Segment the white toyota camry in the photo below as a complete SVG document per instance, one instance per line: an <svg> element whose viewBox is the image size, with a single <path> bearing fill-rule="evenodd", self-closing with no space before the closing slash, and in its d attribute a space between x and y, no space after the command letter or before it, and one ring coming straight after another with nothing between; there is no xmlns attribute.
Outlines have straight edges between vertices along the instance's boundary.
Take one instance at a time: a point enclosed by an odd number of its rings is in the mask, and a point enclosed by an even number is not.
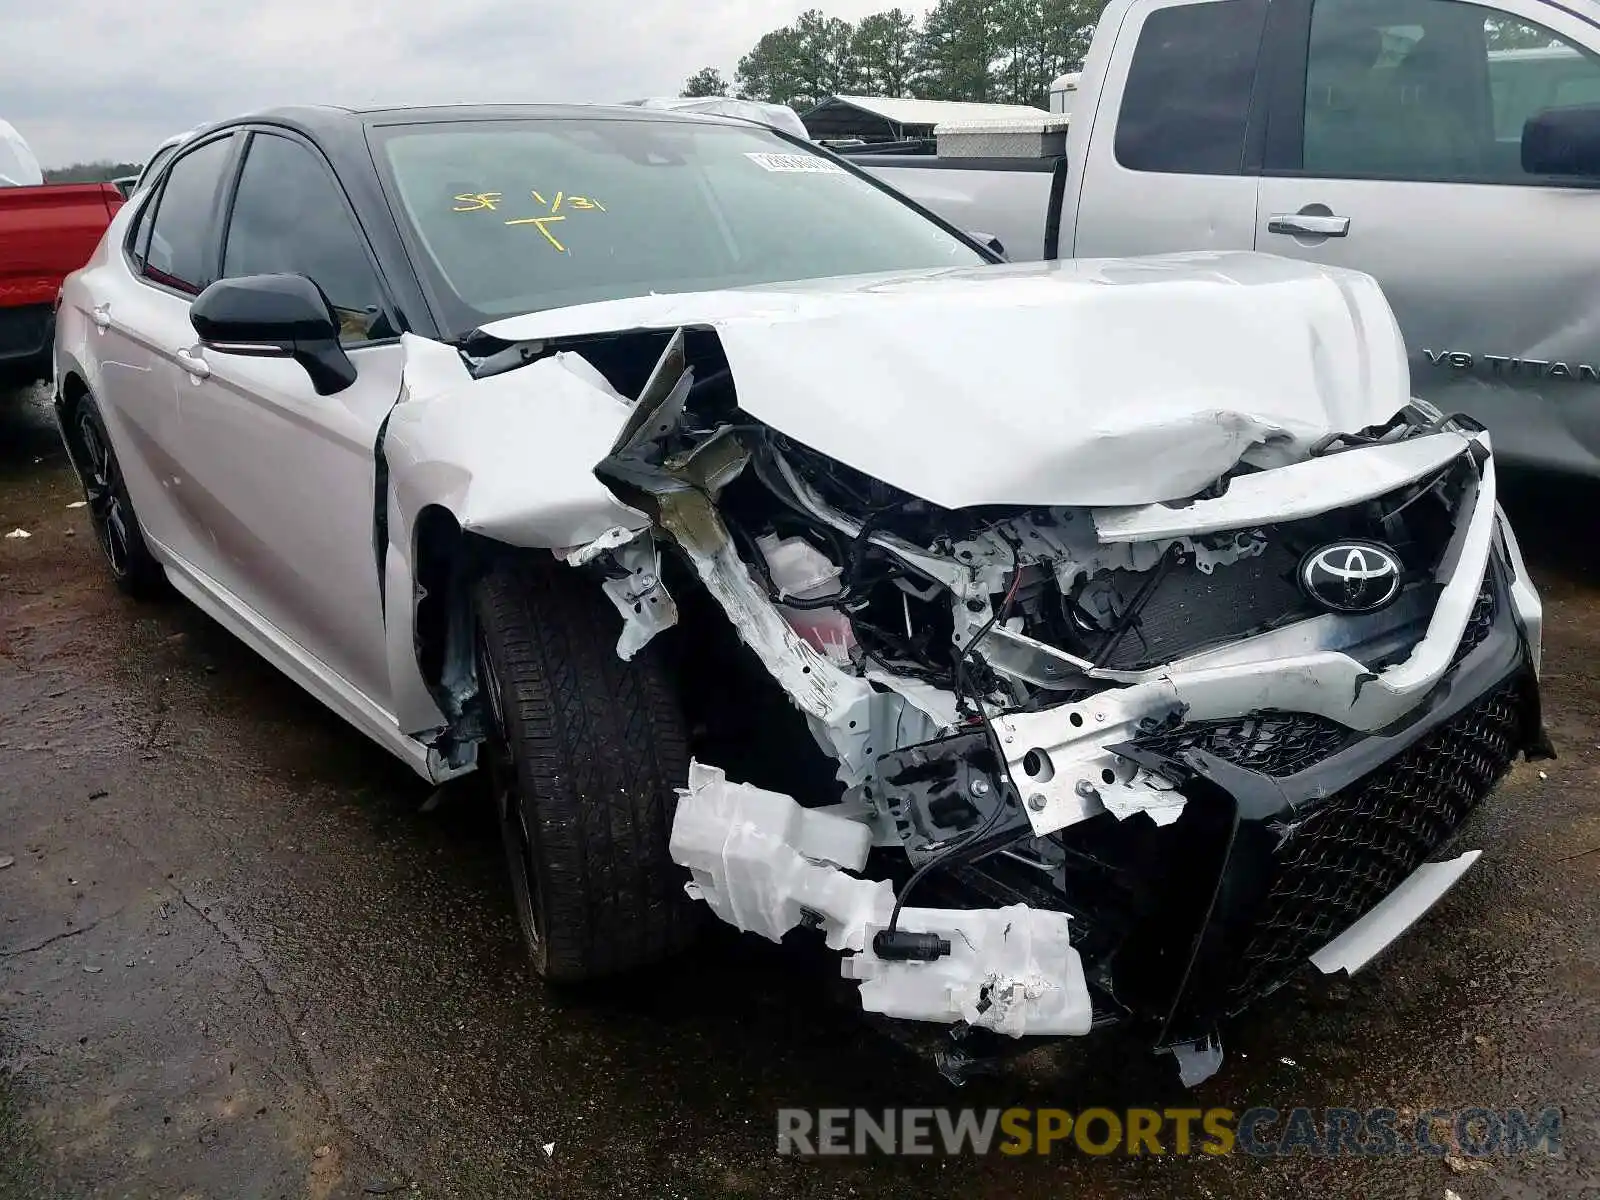
<svg viewBox="0 0 1600 1200"><path fill-rule="evenodd" d="M234 119L190 135L117 217L91 262L63 287L55 352L58 417L113 577L131 593L172 585L362 731L436 782L485 766L502 824L516 908L537 970L558 982L636 968L683 948L705 912L774 940L804 926L839 951L868 1011L945 1024L998 1045L1133 1023L1193 1081L1221 1062L1216 1026L1302 969L1360 970L1443 894L1479 855L1455 835L1517 756L1549 753L1539 711L1540 605L1495 497L1495 464L1483 429L1412 402L1395 318L1370 277L1249 253L1015 265L819 148L748 121L634 107L456 108L436 110L280 110Z"/></svg>

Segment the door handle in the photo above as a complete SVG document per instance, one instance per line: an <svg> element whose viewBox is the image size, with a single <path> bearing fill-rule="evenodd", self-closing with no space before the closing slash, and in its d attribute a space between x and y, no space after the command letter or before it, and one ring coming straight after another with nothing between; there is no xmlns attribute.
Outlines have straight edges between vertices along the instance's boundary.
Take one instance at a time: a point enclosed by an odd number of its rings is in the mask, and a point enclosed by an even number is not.
<svg viewBox="0 0 1600 1200"><path fill-rule="evenodd" d="M109 313L109 303L94 305L92 312L92 318L95 325L103 331L109 328L111 324Z"/></svg>
<svg viewBox="0 0 1600 1200"><path fill-rule="evenodd" d="M180 366L189 374L193 382L197 383L207 378L210 373L210 368L205 361L187 349L178 349L175 354Z"/></svg>
<svg viewBox="0 0 1600 1200"><path fill-rule="evenodd" d="M1268 228L1269 233L1299 236L1344 237L1348 235L1351 218L1344 216L1301 212L1272 214L1269 219Z"/></svg>

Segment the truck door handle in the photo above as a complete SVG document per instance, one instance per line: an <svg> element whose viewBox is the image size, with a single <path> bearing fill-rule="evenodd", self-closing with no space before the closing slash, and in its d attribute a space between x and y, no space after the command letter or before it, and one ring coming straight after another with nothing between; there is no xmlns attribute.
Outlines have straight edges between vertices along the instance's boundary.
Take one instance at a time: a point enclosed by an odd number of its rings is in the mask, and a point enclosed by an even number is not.
<svg viewBox="0 0 1600 1200"><path fill-rule="evenodd" d="M92 318L96 326L102 331L110 328L111 320L109 314L109 304L100 304L93 307L92 312Z"/></svg>
<svg viewBox="0 0 1600 1200"><path fill-rule="evenodd" d="M1269 233L1300 236L1344 237L1348 235L1351 218L1344 216L1303 213L1274 213L1269 219L1268 228Z"/></svg>
<svg viewBox="0 0 1600 1200"><path fill-rule="evenodd" d="M187 349L178 349L175 354L180 366L190 375L192 380L197 383L207 378L211 372L207 363Z"/></svg>

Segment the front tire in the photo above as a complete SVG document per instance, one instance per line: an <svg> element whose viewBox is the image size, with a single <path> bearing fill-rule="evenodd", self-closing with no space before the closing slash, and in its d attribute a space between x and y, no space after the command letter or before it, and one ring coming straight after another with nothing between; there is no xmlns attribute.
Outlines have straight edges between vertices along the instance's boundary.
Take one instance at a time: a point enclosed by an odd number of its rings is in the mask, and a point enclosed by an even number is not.
<svg viewBox="0 0 1600 1200"><path fill-rule="evenodd" d="M91 395L84 394L71 406L69 428L84 487L91 524L117 588L130 595L147 599L162 593L165 583L164 571L147 546L104 421Z"/></svg>
<svg viewBox="0 0 1600 1200"><path fill-rule="evenodd" d="M576 982L619 973L665 959L690 945L700 917L684 892L685 872L670 861L668 844L677 788L687 780L689 755L686 725L661 663L648 647L627 664L614 653L619 624L607 601L579 573L545 556L504 556L475 587L478 671L490 728L483 749L510 869L514 904L536 972L552 982Z"/></svg>

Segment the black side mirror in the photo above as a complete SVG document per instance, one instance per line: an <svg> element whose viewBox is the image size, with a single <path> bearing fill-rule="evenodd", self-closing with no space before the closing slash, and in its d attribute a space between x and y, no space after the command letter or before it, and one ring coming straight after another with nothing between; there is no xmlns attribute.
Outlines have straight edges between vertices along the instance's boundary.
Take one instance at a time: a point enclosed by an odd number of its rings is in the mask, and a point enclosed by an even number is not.
<svg viewBox="0 0 1600 1200"><path fill-rule="evenodd" d="M1526 121L1521 142L1521 161L1524 172L1535 175L1600 177L1600 103L1541 110Z"/></svg>
<svg viewBox="0 0 1600 1200"><path fill-rule="evenodd" d="M973 230L967 230L967 236L973 240L983 245L1003 260L1006 256L1005 249L1000 239L995 234Z"/></svg>
<svg viewBox="0 0 1600 1200"><path fill-rule="evenodd" d="M190 320L205 347L218 352L248 356L291 357L302 365L319 395L332 395L347 388L356 381L356 370L340 343L338 319L329 300L312 280L302 275L274 274L221 279L209 285L191 305Z"/></svg>

